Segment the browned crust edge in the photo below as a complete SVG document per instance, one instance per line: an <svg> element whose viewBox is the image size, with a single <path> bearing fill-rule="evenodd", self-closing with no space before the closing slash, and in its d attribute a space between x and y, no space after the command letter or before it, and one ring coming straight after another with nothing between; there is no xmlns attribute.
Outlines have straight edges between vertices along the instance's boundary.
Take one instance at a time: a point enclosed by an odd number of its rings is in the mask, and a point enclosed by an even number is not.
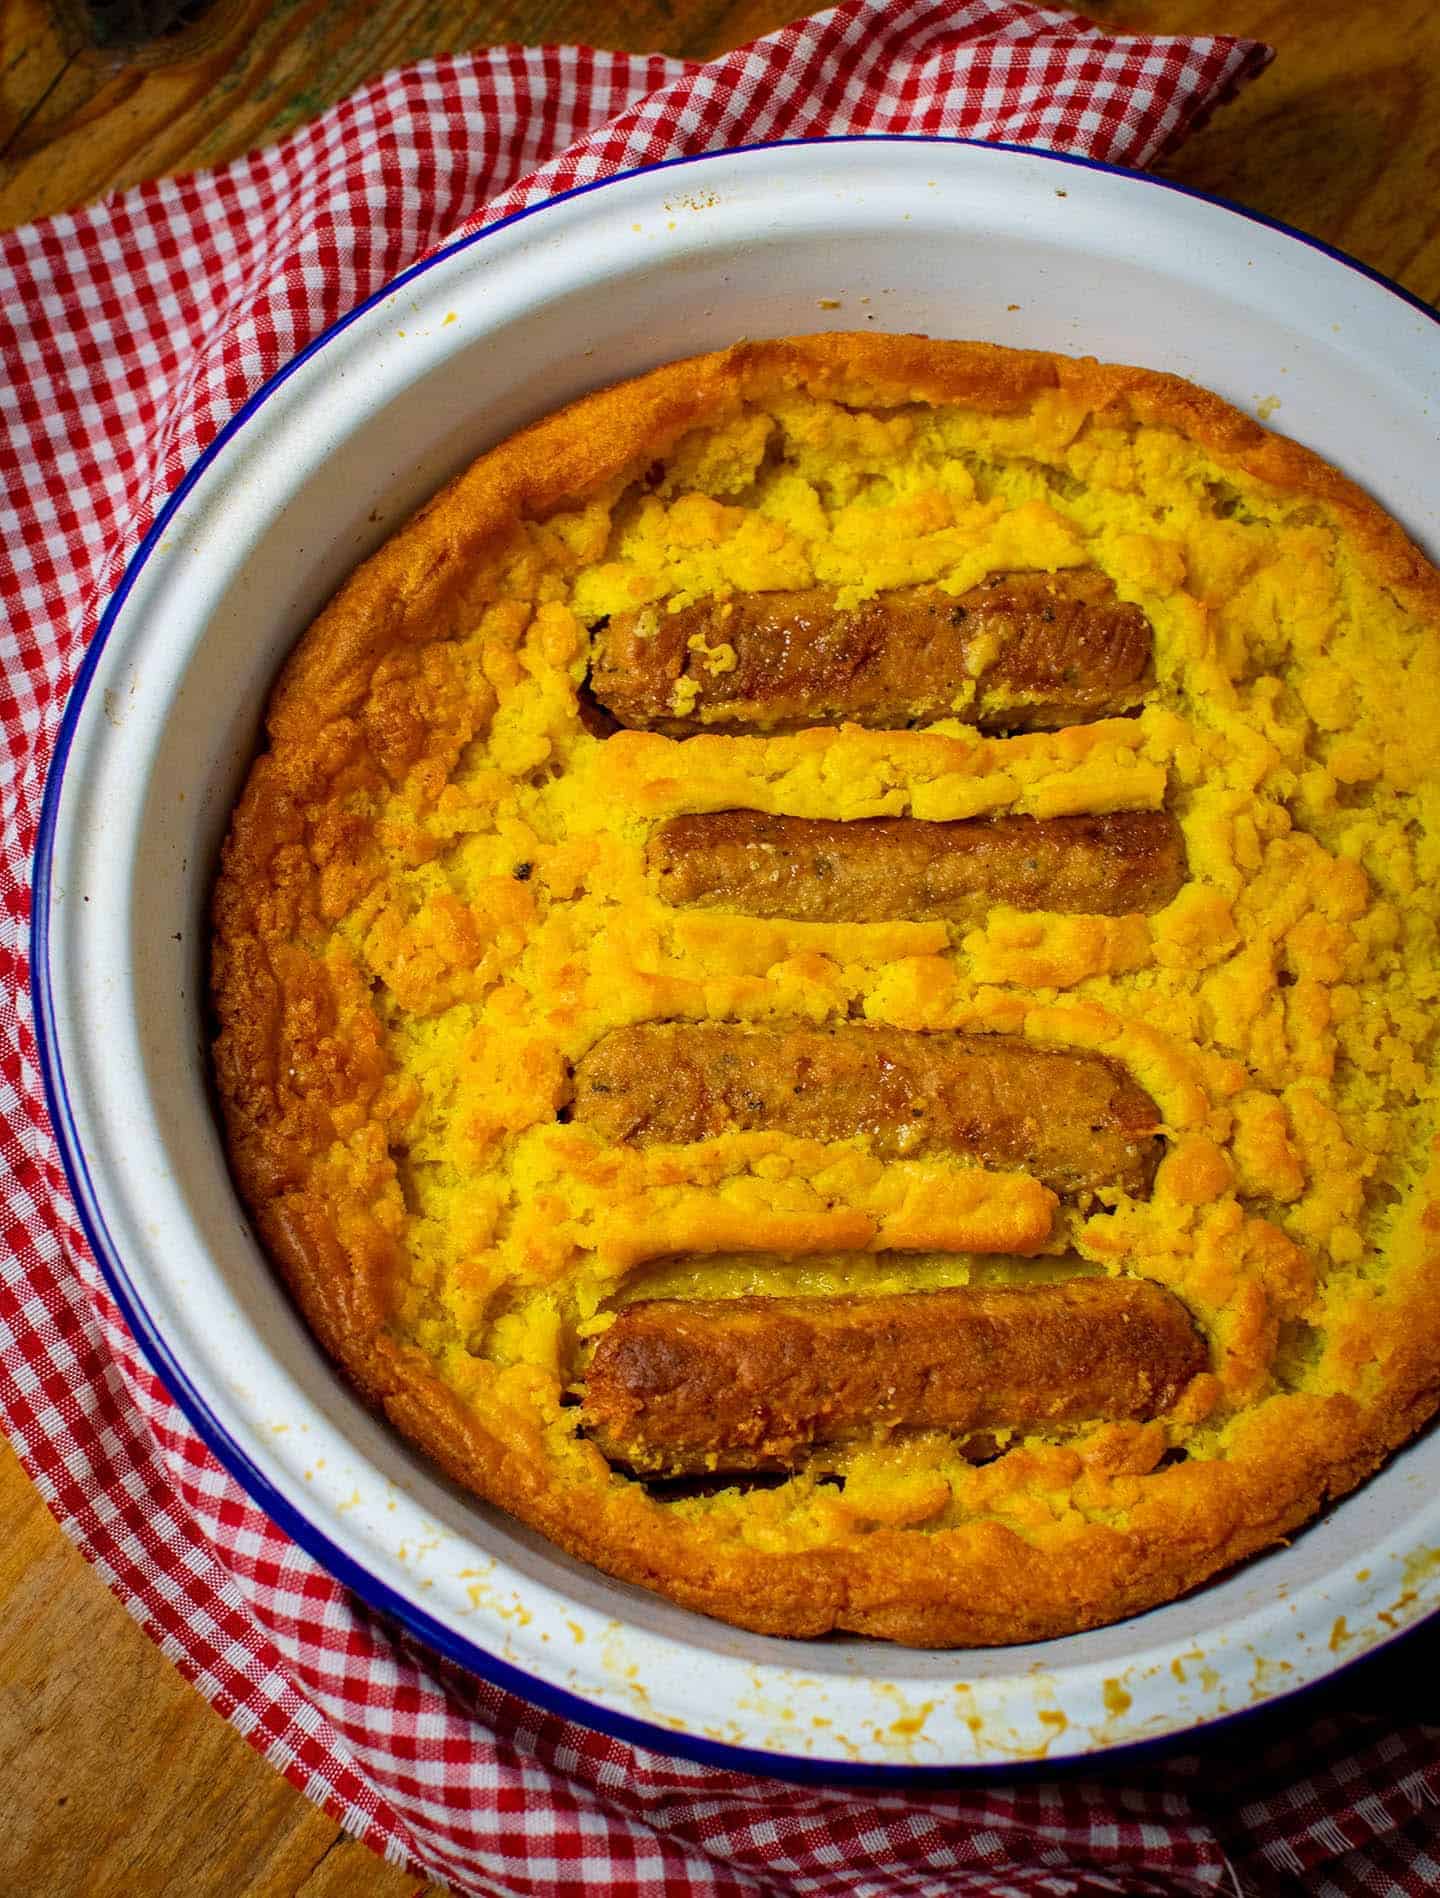
<svg viewBox="0 0 1440 1898"><path fill-rule="evenodd" d="M596 392L507 439L447 485L347 580L303 638L274 688L267 721L272 743L353 707L383 653L447 620L470 572L517 514L541 517L666 452L689 428L723 420L751 397L788 386L881 406L920 400L1012 413L1054 388L1101 408L1120 406L1140 422L1175 428L1232 468L1277 489L1307 494L1335 511L1378 579L1423 612L1440 613L1440 576L1389 515L1358 486L1309 449L1271 432L1214 394L1171 374L978 343L937 342L921 337L840 333L813 338L741 343Z"/></svg>
<svg viewBox="0 0 1440 1898"><path fill-rule="evenodd" d="M380 659L404 644L459 628L467 575L501 544L516 515L543 516L664 452L691 427L721 421L753 395L798 385L860 405L922 400L1011 413L1052 388L1187 435L1225 468L1328 507L1376 580L1419 613L1440 618L1440 575L1378 504L1314 452L1272 433L1213 394L1169 374L981 344L933 342L919 336L842 335L738 345L597 393L511 438L454 480L350 578L302 639L278 681L267 712L270 743L241 796L216 893L215 1003L223 1028L239 1037L218 1075L237 1182L309 1325L363 1395L459 1483L498 1503L576 1557L695 1609L758 1632L802 1637L843 1629L917 1645L991 1645L1053 1636L1108 1623L1171 1599L1282 1538L1367 1477L1440 1408L1440 1306L1424 1284L1440 1267L1440 1163L1426 1178L1425 1257L1412 1285L1397 1288L1384 1417L1343 1397L1294 1399L1275 1450L1154 1473L1123 1529L1089 1524L1042 1543L992 1521L934 1534L878 1529L833 1549L786 1554L691 1542L680 1522L640 1509L636 1488L597 1465L581 1511L534 1444L487 1427L438 1378L422 1355L386 1334L384 1289L390 1242L363 1221L341 1241L302 1154L264 1155L263 1127L279 1091L274 978L260 966L261 899L270 888L276 851L300 835L305 775L285 769L323 724L354 712Z"/></svg>

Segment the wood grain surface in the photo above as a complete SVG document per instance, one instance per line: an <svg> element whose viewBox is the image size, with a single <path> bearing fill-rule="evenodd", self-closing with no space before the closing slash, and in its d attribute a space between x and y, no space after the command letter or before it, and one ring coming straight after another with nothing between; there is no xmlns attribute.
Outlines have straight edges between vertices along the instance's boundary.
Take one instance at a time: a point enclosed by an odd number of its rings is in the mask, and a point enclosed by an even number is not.
<svg viewBox="0 0 1440 1898"><path fill-rule="evenodd" d="M386 68L431 54L497 41L583 38L609 46L703 58L809 10L796 0L448 0L220 0L200 43L162 65L139 65L85 51L56 24L47 0L2 0L0 21L0 226L18 223L158 174L214 164L278 137ZM1272 69L1162 168L1189 185L1226 195L1347 249L1432 302L1440 299L1440 8L1431 0L1388 0L1384 7L1343 0L1096 0L1089 12L1109 26L1161 32L1226 31L1267 39L1280 50Z"/></svg>
<svg viewBox="0 0 1440 1898"><path fill-rule="evenodd" d="M182 1680L59 1530L7 1444L0 1439L0 1820L0 1894L16 1898L322 1898L440 1898L440 1889L385 1863L295 1790Z"/></svg>
<svg viewBox="0 0 1440 1898"><path fill-rule="evenodd" d="M175 1673L61 1535L8 1449L0 1452L0 1874L3 1898L222 1898L412 1898L418 1884L352 1841L259 1758ZM41 0L0 0L0 228L61 210L148 177L218 163L283 135L368 78L411 59L496 41L584 39L607 46L704 58L808 11L802 0L392 0L220 0L208 21L177 42L131 58L88 52ZM1280 51L1272 70L1162 168L1180 182L1227 196L1342 247L1430 301L1440 301L1440 7L1427 0L1356 6L1353 0L1097 0L1088 11L1111 26L1158 32L1227 31L1270 40Z"/></svg>

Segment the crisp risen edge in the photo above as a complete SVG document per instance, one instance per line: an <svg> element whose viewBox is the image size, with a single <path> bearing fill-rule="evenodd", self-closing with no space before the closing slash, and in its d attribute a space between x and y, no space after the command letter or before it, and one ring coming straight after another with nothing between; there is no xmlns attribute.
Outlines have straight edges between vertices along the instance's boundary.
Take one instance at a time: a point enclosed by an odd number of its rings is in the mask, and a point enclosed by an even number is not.
<svg viewBox="0 0 1440 1898"><path fill-rule="evenodd" d="M533 1426L497 1411L483 1421L438 1379L426 1358L385 1329L397 1241L359 1205L334 1209L312 1177L333 1119L373 1080L383 1052L361 1040L300 1076L280 1074L280 1007L335 1019L321 945L288 941L294 852L305 837L307 796L347 764L316 744L316 733L359 712L377 662L413 641L443 639L466 621L468 578L502 547L516 516L535 518L642 469L694 427L732 417L748 397L795 385L858 405L921 401L1011 414L1052 388L1190 437L1222 467L1323 506L1372 577L1423 617L1440 622L1440 578L1382 509L1311 452L1266 431L1212 395L1172 377L1025 352L904 337L839 336L736 347L592 396L503 444L449 486L352 577L302 641L278 683L269 711L270 752L258 762L237 812L216 897L215 999L223 1030L216 1066L239 1186L314 1331L368 1399L453 1475L599 1568L762 1633L806 1636L842 1628L916 1644L986 1644L1038 1638L1105 1623L1170 1598L1283 1536L1361 1480L1430 1416L1440 1399L1440 1162L1432 1162L1368 1342L1377 1363L1377 1397L1363 1407L1348 1397L1307 1395L1287 1405L1283 1429L1260 1413L1229 1457L1158 1470L1131 1486L1123 1526L1083 1521L1041 1546L996 1522L969 1523L932 1537L882 1526L844 1546L775 1554L754 1546L697 1542L682 1520L645 1508L633 1486L603 1480L559 1486ZM282 1098L303 1103L283 1142L272 1137Z"/></svg>

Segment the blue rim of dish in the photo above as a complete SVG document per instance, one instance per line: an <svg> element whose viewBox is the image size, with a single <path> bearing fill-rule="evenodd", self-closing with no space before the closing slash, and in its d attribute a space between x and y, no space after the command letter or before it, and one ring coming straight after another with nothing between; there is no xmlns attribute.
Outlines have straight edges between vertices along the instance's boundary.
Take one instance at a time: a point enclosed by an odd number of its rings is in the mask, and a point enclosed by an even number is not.
<svg viewBox="0 0 1440 1898"><path fill-rule="evenodd" d="M51 1123L82 1228L108 1287L153 1370L212 1453L270 1520L358 1597L464 1668L531 1703L622 1742L720 1769L799 1783L937 1787L980 1778L1030 1777L1117 1763L1213 1738L1219 1729L1262 1719L1282 1701L1292 1702L1332 1687L1338 1678L1440 1616L1440 1609L1318 1678L1268 1701L1153 1738L1032 1761L915 1765L818 1760L707 1740L608 1709L527 1673L450 1630L359 1564L286 1500L215 1418L149 1317L106 1226L72 1114L58 1047L49 962L50 889L56 826L69 753L100 656L134 583L178 510L203 474L260 408L298 369L368 311L432 268L508 227L569 201L648 174L749 153L805 146L880 144L960 146L1012 153L1127 179L1198 200L1290 237L1354 271L1440 325L1440 312L1381 273L1312 235L1214 194L1103 161L1015 144L932 135L883 134L765 141L665 161L580 185L472 233L417 262L331 324L251 395L188 469L138 546L101 618L70 691L47 772L33 862L30 958L38 1060Z"/></svg>

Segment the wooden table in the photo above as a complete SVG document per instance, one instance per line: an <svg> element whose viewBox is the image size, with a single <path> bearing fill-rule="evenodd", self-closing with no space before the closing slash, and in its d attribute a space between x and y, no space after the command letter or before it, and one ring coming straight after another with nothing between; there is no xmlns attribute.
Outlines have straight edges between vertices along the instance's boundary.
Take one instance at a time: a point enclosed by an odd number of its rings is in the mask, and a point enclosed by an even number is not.
<svg viewBox="0 0 1440 1898"><path fill-rule="evenodd" d="M0 1861L0 1891L46 1898L103 1898L173 1892L177 1898L408 1898L416 1881L382 1864L288 1786L180 1680L61 1536L9 1451L0 1452ZM112 63L69 46L41 0L2 0L0 17L0 225L20 223L157 174L220 162L287 132L372 75L418 57L490 42L577 39L699 58L724 50L810 9L796 0L514 0L220 0L213 24L154 63ZM1347 249L1430 301L1440 301L1440 9L1430 0L1391 0L1383 8L1341 0L1100 0L1088 10L1111 25L1163 32L1228 31L1268 39L1281 50L1275 67L1163 168L1172 178L1232 197ZM1386 1663L1350 1680L1336 1704L1396 1708L1408 1670Z"/></svg>

